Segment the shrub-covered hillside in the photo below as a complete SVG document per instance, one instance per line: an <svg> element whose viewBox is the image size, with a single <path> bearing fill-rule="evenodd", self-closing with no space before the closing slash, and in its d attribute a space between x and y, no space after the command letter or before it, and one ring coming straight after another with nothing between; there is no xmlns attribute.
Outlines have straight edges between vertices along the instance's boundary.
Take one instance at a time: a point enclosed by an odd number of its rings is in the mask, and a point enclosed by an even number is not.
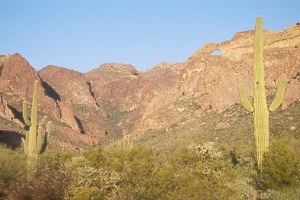
<svg viewBox="0 0 300 200"><path fill-rule="evenodd" d="M299 102L295 102L286 110L277 112L271 115L271 145L269 150L265 155L262 174L256 167L255 149L251 115L243 112L240 105L235 105L231 109L219 114L208 112L198 119L184 126L179 127L175 125L167 132L149 133L137 140L123 140L88 151L80 153L61 150L55 151L47 151L39 157L35 166L34 175L28 176L26 158L23 149L12 150L4 146L0 147L0 192L3 199L11 199L15 200L24 199L119 199L300 199L300 163ZM219 129L215 126L221 122L229 124L225 128Z"/></svg>

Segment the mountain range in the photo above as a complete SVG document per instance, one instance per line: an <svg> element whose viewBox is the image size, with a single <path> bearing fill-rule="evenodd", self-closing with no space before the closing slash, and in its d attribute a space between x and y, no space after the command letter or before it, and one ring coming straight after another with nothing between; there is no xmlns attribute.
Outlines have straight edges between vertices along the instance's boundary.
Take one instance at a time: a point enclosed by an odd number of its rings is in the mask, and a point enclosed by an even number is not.
<svg viewBox="0 0 300 200"><path fill-rule="evenodd" d="M53 123L50 140L53 147L58 149L63 143L66 148L72 149L93 147L123 138L136 139L147 134L153 135L170 132L179 127L188 126L206 114L215 113L221 113L240 103L238 91L238 85L242 83L245 87L248 94L252 94L253 78L253 46L254 30L235 33L231 40L220 43L208 43L190 56L186 62L171 63L161 62L149 70L139 71L129 64L117 63L105 63L87 73L83 73L57 66L49 65L38 71L34 69L26 59L17 53L10 55L0 55L0 142L16 147L21 146L21 138L25 136L26 128L22 115L22 101L32 102L33 84L35 80L39 80L39 120L46 114ZM285 110L291 104L300 100L300 21L282 31L263 30L266 95L270 98L274 96L277 89L279 79L281 74L285 73L288 78L288 82L283 103L280 109ZM213 125L215 130L225 129L233 125L229 122L220 120ZM215 56L216 51L221 52Z"/></svg>

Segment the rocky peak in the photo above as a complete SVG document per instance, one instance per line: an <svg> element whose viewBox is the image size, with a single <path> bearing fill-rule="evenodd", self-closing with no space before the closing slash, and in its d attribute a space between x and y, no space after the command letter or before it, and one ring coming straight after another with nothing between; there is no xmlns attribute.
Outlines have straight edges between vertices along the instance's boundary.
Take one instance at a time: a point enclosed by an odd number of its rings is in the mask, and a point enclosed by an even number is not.
<svg viewBox="0 0 300 200"><path fill-rule="evenodd" d="M196 57L207 56L214 52L214 51L219 50L222 52L222 56L236 61L242 59L242 55L248 53L252 53L254 34L254 30L250 30L237 33L234 36L230 41L226 41L219 44L215 43L208 43L202 48L196 51L190 58L191 59ZM263 30L264 44L264 50L283 48L289 48L291 49L299 47L300 43L300 27L299 22L281 31L276 32L269 30Z"/></svg>
<svg viewBox="0 0 300 200"><path fill-rule="evenodd" d="M89 89L89 87L85 78L84 74L81 73L74 70L72 70L61 67L50 65L48 65L39 71L39 75L43 81L44 81L51 85L55 91L59 94L60 94L60 97L75 104L90 104L94 105L95 104L94 100L91 95Z"/></svg>
<svg viewBox="0 0 300 200"><path fill-rule="evenodd" d="M117 63L106 63L101 65L97 68L92 70L92 72L99 71L104 71L120 73L126 75L138 75L138 71L133 66L129 64Z"/></svg>
<svg viewBox="0 0 300 200"><path fill-rule="evenodd" d="M34 81L39 79L38 75L35 69L30 65L28 61L19 54L15 52L15 54L7 56L3 56L0 60L0 89L1 91L13 94L19 95L24 98L33 91L32 90L31 84L32 86Z"/></svg>
<svg viewBox="0 0 300 200"><path fill-rule="evenodd" d="M165 69L169 69L174 71L181 70L182 66L182 63L180 62L170 63L164 62L162 62L157 64L150 70L158 70Z"/></svg>

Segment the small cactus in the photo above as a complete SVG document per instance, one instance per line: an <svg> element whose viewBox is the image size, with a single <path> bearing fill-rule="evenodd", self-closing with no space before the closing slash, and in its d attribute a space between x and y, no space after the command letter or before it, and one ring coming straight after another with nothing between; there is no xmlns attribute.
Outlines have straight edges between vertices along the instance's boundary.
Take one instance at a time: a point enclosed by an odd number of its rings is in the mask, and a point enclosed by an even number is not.
<svg viewBox="0 0 300 200"><path fill-rule="evenodd" d="M279 87L274 100L268 110L265 92L264 72L263 53L262 27L262 17L258 16L256 20L255 34L254 41L254 83L253 87L254 93L254 99L253 105L249 100L246 94L244 87L241 85L239 86L239 90L241 102L244 108L249 112L253 112L254 124L254 132L256 144L258 165L259 168L262 169L262 161L264 152L266 151L269 145L269 111L275 111L281 104L284 94L285 89L287 82L287 77L284 73L280 79Z"/></svg>
<svg viewBox="0 0 300 200"><path fill-rule="evenodd" d="M43 153L46 149L49 139L52 122L50 120L47 124L46 132L43 138L42 132L42 128L45 123L47 119L47 116L44 116L42 120L39 124L37 124L38 98L38 83L37 79L34 83L34 91L32 103L31 117L31 121L29 121L27 113L27 104L24 100L23 105L23 117L26 125L30 127L29 131L26 132L26 138L24 142L24 150L28 157L29 164L32 160L37 158L37 155Z"/></svg>

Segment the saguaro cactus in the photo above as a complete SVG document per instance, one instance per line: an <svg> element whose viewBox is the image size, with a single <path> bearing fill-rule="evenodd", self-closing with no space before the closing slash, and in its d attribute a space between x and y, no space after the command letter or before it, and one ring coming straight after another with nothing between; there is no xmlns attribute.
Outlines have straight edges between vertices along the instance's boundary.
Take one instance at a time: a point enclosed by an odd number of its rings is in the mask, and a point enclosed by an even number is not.
<svg viewBox="0 0 300 200"><path fill-rule="evenodd" d="M286 85L287 81L287 77L284 73L280 79L279 87L276 94L275 98L272 103L268 110L265 92L264 74L263 51L262 28L262 17L258 16L256 19L255 33L254 40L254 66L253 91L254 99L253 106L246 95L245 88L241 85L239 85L239 90L241 102L245 109L250 112L253 112L254 124L254 131L256 146L258 167L262 170L262 161L264 152L266 151L269 145L269 111L275 111L281 104L283 98Z"/></svg>
<svg viewBox="0 0 300 200"><path fill-rule="evenodd" d="M27 105L25 101L23 103L23 117L26 125L31 127L30 128L28 132L27 130L26 137L24 144L24 150L25 152L28 156L28 162L30 163L33 159L37 158L37 155L44 152L47 146L48 141L49 139L52 122L50 120L47 124L46 133L45 131L45 135L43 138L42 132L42 128L47 119L47 116L44 116L42 120L38 125L37 122L38 100L38 81L34 81L34 91L32 103L31 117L31 121L29 121L27 114Z"/></svg>

